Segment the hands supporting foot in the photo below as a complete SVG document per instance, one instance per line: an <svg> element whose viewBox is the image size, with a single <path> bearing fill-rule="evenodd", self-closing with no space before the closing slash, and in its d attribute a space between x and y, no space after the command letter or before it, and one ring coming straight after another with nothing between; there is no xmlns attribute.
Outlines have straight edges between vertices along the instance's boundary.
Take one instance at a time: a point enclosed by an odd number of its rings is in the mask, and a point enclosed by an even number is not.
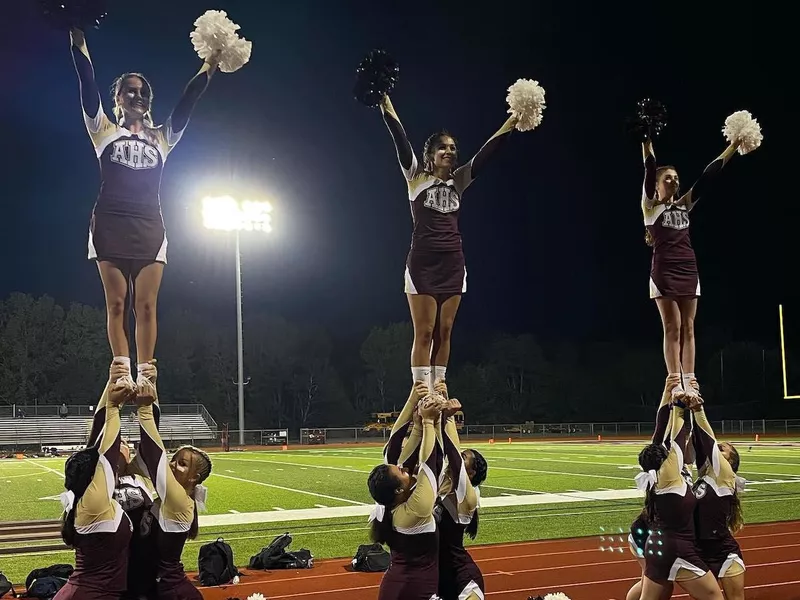
<svg viewBox="0 0 800 600"><path fill-rule="evenodd" d="M666 386L671 398L670 404L684 407L692 410L696 410L703 405L704 401L700 394L699 385L696 378L692 377L688 380L679 376L668 376Z"/></svg>
<svg viewBox="0 0 800 600"><path fill-rule="evenodd" d="M414 414L415 421L430 414L432 419L440 414L446 419L452 416L461 409L461 403L456 399L450 399L447 386L443 380L437 380L434 385L434 390L432 393L424 382L416 382L414 385L414 392L417 398L417 404Z"/></svg>
<svg viewBox="0 0 800 600"><path fill-rule="evenodd" d="M137 381L133 380L130 365L122 361L115 359L110 366L109 377L110 386L109 395L109 402L115 406L119 406L134 401L139 405L149 405L157 401L157 390L156 386L157 374L156 361L152 360L140 366Z"/></svg>

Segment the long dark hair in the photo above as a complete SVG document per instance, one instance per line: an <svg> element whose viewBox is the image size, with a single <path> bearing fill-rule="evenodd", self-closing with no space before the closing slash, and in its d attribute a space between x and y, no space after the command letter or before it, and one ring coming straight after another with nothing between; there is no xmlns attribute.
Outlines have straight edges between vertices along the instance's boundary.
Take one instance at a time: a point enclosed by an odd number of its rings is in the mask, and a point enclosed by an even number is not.
<svg viewBox="0 0 800 600"><path fill-rule="evenodd" d="M66 461L64 487L75 495L73 506L62 518L61 536L65 544L70 547L74 546L76 532L75 528L76 508L80 500L91 483L99 460L99 450L95 447L89 447L74 454Z"/></svg>
<svg viewBox="0 0 800 600"><path fill-rule="evenodd" d="M639 464L643 471L646 472L653 470L657 472L667 458L668 452L662 443L651 443L644 447L641 451L638 458ZM645 508L646 518L649 523L655 522L655 484L647 490L645 498Z"/></svg>
<svg viewBox="0 0 800 600"><path fill-rule="evenodd" d="M744 527L744 520L741 502L734 483L734 493L732 497L732 509L727 520L727 526L732 535L737 533ZM734 473L737 473L740 465L740 456L733 444L728 443L729 449L729 463Z"/></svg>
<svg viewBox="0 0 800 600"><path fill-rule="evenodd" d="M440 130L427 138L423 147L423 170L429 173L433 173L433 157L435 153L437 145L443 137L451 137L458 149L458 143L455 137L446 130ZM452 164L454 169L458 161L457 160ZM456 151L456 160L459 154Z"/></svg>
<svg viewBox="0 0 800 600"><path fill-rule="evenodd" d="M372 521L370 535L373 542L384 544L388 542L392 535L392 515L391 510L394 506L397 490L401 482L391 473L389 464L382 464L375 467L369 475L367 483L370 495L377 503L384 506L384 515L381 521L376 520Z"/></svg>
<svg viewBox="0 0 800 600"><path fill-rule="evenodd" d="M486 480L488 472L488 464L484 457L476 450L470 449L468 450L472 455L472 467L474 474L470 479L471 484L475 487L477 487ZM476 507L470 522L465 529L465 533L473 540L476 538L479 525L479 511Z"/></svg>

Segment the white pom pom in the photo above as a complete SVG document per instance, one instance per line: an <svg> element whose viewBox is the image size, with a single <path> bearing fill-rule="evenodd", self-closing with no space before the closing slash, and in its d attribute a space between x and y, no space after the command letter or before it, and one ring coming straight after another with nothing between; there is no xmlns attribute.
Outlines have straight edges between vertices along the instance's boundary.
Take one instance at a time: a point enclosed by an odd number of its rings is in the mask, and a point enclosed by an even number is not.
<svg viewBox="0 0 800 600"><path fill-rule="evenodd" d="M508 88L508 95L506 99L510 107L508 113L517 118L516 129L520 131L529 131L541 124L545 107L545 90L534 80L520 79Z"/></svg>
<svg viewBox="0 0 800 600"><path fill-rule="evenodd" d="M263 595L259 593L255 593L249 596L248 596L247 600L267 600L267 598Z"/></svg>
<svg viewBox="0 0 800 600"><path fill-rule="evenodd" d="M546 594L544 597L544 600L570 600L569 597L564 594L564 593L559 592L557 593Z"/></svg>
<svg viewBox="0 0 800 600"><path fill-rule="evenodd" d="M252 43L240 37L236 32L241 27L229 19L225 11L208 10L194 22L195 30L190 33L190 38L196 52L201 59L207 60L218 52L218 63L221 71L230 73L239 69L250 60Z"/></svg>
<svg viewBox="0 0 800 600"><path fill-rule="evenodd" d="M754 150L760 146L763 140L763 136L759 123L752 116L750 112L742 110L734 113L726 118L723 133L729 143L740 142L738 151L742 156Z"/></svg>

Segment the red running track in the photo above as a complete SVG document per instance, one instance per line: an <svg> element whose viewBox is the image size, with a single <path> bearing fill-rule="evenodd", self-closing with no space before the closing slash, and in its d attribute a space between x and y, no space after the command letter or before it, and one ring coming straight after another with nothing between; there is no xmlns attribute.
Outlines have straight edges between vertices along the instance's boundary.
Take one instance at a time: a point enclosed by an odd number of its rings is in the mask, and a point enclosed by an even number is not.
<svg viewBox="0 0 800 600"><path fill-rule="evenodd" d="M617 534L613 545L626 551L600 552L601 541L599 537L503 544L471 547L470 552L482 570L487 588L486 596L495 600L525 600L530 596L560 591L573 600L624 600L628 589L641 575L641 569ZM201 589L205 600L245 599L257 591L270 600L376 600L382 574L352 572L348 558L318 561L311 570L262 572L243 570L240 584ZM800 521L746 526L737 538L742 548L747 567L746 582L746 600L800 600ZM676 587L674 598L689 598Z"/></svg>

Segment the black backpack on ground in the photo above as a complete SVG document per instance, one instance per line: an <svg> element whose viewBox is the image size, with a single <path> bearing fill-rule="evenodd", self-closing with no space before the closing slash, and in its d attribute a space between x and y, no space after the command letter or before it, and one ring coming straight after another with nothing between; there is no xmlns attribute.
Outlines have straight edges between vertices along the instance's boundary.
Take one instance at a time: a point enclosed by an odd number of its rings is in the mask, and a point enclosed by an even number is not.
<svg viewBox="0 0 800 600"><path fill-rule="evenodd" d="M26 589L30 590L35 580L48 577L52 577L67 580L74 570L73 565L65 564L56 564L45 568L35 569L31 571L26 579Z"/></svg>
<svg viewBox="0 0 800 600"><path fill-rule="evenodd" d="M202 586L216 586L230 583L239 573L234 563L232 549L221 537L215 541L201 546L198 557L199 580Z"/></svg>
<svg viewBox="0 0 800 600"><path fill-rule="evenodd" d="M391 560L390 555L380 543L360 545L352 561L352 566L355 571L368 572L384 572L389 568Z"/></svg>
<svg viewBox="0 0 800 600"><path fill-rule="evenodd" d="M285 550L291 543L292 537L288 533L275 537L270 545L264 548L256 555L250 558L249 569L267 570L280 569L304 569L313 567L313 556L309 550L305 549L289 552Z"/></svg>
<svg viewBox="0 0 800 600"><path fill-rule="evenodd" d="M11 597L15 597L15 592L11 583L5 575L0 571L0 599L4 596L9 592L11 592Z"/></svg>
<svg viewBox="0 0 800 600"><path fill-rule="evenodd" d="M74 570L73 565L63 564L56 564L49 567L38 569L34 569L28 576L26 580L26 592L25 597L43 600L51 600L66 583L69 577Z"/></svg>

